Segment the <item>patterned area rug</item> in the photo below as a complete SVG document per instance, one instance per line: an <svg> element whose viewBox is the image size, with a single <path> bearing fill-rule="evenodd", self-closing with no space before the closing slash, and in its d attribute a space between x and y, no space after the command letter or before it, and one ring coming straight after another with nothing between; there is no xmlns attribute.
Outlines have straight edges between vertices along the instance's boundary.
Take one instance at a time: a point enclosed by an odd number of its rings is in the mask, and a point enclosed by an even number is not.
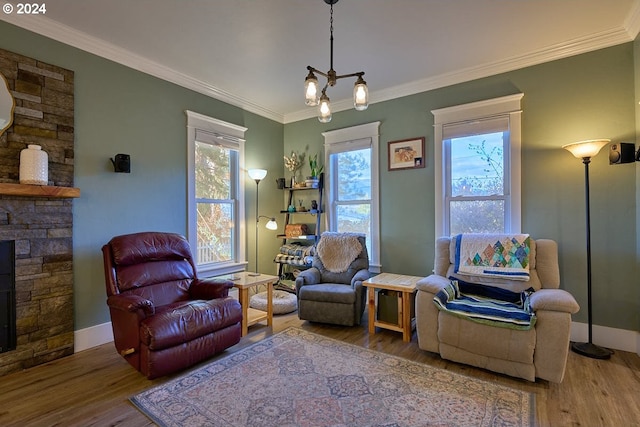
<svg viewBox="0 0 640 427"><path fill-rule="evenodd" d="M131 401L159 426L258 426L262 427L381 426L534 426L534 394L482 381L419 363L344 343L296 328L290 328L237 352L132 397Z"/></svg>

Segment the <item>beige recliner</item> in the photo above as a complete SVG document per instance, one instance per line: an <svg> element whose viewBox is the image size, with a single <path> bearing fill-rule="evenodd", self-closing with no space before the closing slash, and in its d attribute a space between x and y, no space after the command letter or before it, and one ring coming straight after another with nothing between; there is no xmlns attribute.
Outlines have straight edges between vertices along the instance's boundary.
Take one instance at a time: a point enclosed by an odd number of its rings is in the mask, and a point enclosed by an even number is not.
<svg viewBox="0 0 640 427"><path fill-rule="evenodd" d="M545 239L531 240L529 282L501 278L473 276L454 273L456 238L443 237L436 241L435 273L417 282L416 307L416 325L419 348L439 354L442 358L533 381L537 378L559 383L563 380L569 347L571 320L571 315L580 309L572 294L558 288L560 283L557 249L557 244L552 240ZM519 293L532 286L535 291L530 298L530 303L537 319L534 326L528 330L517 330L479 323L439 310L433 300L435 295L450 282L449 277L454 277L464 281L502 288Z"/></svg>

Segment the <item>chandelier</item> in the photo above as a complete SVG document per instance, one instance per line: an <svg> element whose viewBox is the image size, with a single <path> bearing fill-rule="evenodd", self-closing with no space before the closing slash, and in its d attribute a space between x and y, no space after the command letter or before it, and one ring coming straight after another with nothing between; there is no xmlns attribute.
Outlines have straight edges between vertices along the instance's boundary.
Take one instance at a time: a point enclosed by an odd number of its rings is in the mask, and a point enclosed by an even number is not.
<svg viewBox="0 0 640 427"><path fill-rule="evenodd" d="M331 120L332 116L330 105L330 100L326 93L327 86L335 86L338 79L350 77L357 77L354 87L353 94L353 98L354 108L359 111L367 110L368 104L368 89L366 83L363 78L364 72L360 72L342 75L338 75L333 68L333 6L339 0L324 0L330 7L330 70L326 73L307 65L308 74L305 79L305 103L309 106L318 106L318 120L323 123L327 123ZM318 80L315 74L322 75L328 80L320 92L319 88Z"/></svg>

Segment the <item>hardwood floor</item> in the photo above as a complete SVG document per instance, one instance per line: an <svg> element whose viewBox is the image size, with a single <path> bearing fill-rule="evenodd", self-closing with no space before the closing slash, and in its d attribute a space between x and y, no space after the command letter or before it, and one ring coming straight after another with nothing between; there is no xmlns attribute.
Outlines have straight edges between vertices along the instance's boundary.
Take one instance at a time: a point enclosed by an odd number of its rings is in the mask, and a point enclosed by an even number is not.
<svg viewBox="0 0 640 427"><path fill-rule="evenodd" d="M546 426L640 426L640 358L636 354L618 351L607 361L590 359L570 352L567 371L563 384L556 384L539 380L533 383L442 360L438 355L425 352L418 348L415 333L410 343L403 343L401 333L380 330L373 336L368 336L365 313L364 326L349 328L301 322L294 313L274 317L274 333L292 326L354 344L474 377L535 393L538 425ZM126 363L109 343L53 362L0 378L0 426L150 426L155 425L128 401L129 397L154 385L164 383L169 377L149 381ZM222 357L247 345L260 340L273 332L267 326L257 325L250 328L250 332L240 343L218 357Z"/></svg>

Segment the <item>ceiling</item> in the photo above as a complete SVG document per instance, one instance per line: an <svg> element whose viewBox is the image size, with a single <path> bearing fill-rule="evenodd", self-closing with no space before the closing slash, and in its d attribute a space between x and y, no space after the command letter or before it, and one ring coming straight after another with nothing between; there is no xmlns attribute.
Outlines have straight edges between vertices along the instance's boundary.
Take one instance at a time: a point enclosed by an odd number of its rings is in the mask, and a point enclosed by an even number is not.
<svg viewBox="0 0 640 427"><path fill-rule="evenodd" d="M37 16L0 13L2 20L208 95L282 123L316 116L315 109L304 106L303 87L307 64L326 72L329 68L329 5L321 0L57 0L47 4L46 14ZM334 68L339 75L364 71L373 103L565 57L634 40L640 29L640 0L340 0L334 7ZM327 91L334 111L351 108L351 93L355 79L343 79Z"/></svg>

